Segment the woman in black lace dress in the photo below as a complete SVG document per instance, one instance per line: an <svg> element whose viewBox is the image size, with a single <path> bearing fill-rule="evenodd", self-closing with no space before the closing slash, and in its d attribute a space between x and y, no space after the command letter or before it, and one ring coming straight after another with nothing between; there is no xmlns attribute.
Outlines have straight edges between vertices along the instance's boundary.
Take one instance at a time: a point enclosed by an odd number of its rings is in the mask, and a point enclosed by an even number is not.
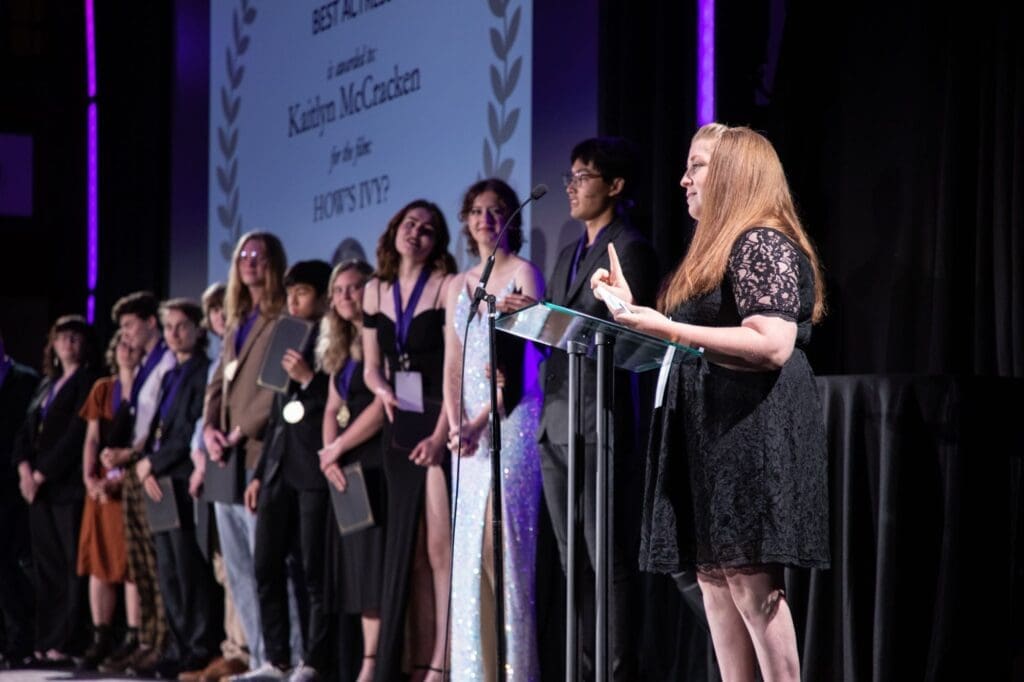
<svg viewBox="0 0 1024 682"><path fill-rule="evenodd" d="M662 405L656 414L649 447L640 562L643 570L672 574L695 566L723 679L752 680L758 664L765 680L799 680L799 664L793 620L784 596L783 566L825 568L829 562L826 446L822 416L812 371L803 352L812 327L824 314L823 281L815 252L797 217L783 170L771 143L751 129L708 124L694 135L682 183L691 215L698 223L689 251L661 292L658 310L636 306L614 315L620 323L675 342L705 349L702 357L688 356L671 372ZM629 303L633 299L611 251L611 271L596 272L591 285L605 286Z"/></svg>

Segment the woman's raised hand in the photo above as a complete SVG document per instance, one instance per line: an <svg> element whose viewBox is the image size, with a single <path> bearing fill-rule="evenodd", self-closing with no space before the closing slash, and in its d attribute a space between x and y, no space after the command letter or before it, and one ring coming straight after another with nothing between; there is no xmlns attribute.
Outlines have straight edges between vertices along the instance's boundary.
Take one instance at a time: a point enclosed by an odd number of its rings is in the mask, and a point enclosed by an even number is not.
<svg viewBox="0 0 1024 682"><path fill-rule="evenodd" d="M610 242L608 246L609 264L609 269L599 268L593 273L590 283L593 291L600 286L604 287L627 304L634 303L632 292L624 276L614 245Z"/></svg>

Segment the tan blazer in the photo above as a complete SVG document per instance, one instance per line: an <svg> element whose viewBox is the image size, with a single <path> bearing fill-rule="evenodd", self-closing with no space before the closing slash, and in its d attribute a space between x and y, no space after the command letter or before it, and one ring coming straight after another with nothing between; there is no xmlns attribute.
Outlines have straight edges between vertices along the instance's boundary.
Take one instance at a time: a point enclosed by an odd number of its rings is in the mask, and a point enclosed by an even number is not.
<svg viewBox="0 0 1024 682"><path fill-rule="evenodd" d="M213 426L228 434L236 425L240 427L243 437L239 445L244 448L246 469L255 469L262 451L264 434L274 396L273 391L257 386L257 380L264 356L272 338L276 320L261 313L257 318L238 355L235 352L235 341L238 330L237 326L230 328L225 335L220 361L206 390L203 415L205 423ZM238 363L234 378L228 382L224 368L237 359Z"/></svg>

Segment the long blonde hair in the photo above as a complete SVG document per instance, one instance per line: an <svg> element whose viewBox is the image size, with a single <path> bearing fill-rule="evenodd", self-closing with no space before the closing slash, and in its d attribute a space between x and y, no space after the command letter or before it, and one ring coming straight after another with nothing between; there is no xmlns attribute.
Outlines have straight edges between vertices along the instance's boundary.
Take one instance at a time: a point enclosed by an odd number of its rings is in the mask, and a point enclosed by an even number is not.
<svg viewBox="0 0 1024 682"><path fill-rule="evenodd" d="M691 244L682 262L668 279L659 296L658 309L668 313L684 302L712 291L723 281L734 244L743 232L753 227L768 227L778 230L795 242L808 258L814 275L815 298L812 319L816 323L825 315L824 284L818 257L798 218L782 165L771 143L760 134L746 127L729 127L716 123L704 125L694 136L693 141L709 140L713 145L704 185L701 215Z"/></svg>
<svg viewBox="0 0 1024 682"><path fill-rule="evenodd" d="M355 324L340 317L334 309L333 305L329 305L327 311L321 320L320 333L316 350L317 361L321 368L329 374L334 374L342 369L346 359L351 356L356 362L362 359L361 337ZM367 263L358 259L350 259L335 266L329 279L328 296L330 298L336 279L343 273L354 268L359 272L364 286L372 274L372 267Z"/></svg>
<svg viewBox="0 0 1024 682"><path fill-rule="evenodd" d="M278 238L270 232L253 231L245 234L239 238L233 251L224 303L227 327L237 327L245 316L251 311L253 303L247 287L242 283L238 267L238 258L245 243L250 240L260 241L266 250L267 263L263 294L260 303L260 312L268 317L276 317L284 308L286 300L283 284L283 278L286 267L286 258L283 246Z"/></svg>

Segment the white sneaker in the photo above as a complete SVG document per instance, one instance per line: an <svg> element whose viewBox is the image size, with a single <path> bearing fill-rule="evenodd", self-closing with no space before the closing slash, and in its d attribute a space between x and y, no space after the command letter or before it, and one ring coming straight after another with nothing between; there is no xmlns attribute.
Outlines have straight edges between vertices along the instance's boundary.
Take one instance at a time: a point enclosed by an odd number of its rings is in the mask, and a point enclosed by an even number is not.
<svg viewBox="0 0 1024 682"><path fill-rule="evenodd" d="M287 680L290 672L286 669L283 670L275 666L271 662L266 662L258 668L242 674L231 677L228 679L234 682L270 682L280 680Z"/></svg>
<svg viewBox="0 0 1024 682"><path fill-rule="evenodd" d="M288 678L288 682L315 682L320 679L317 671L303 662L300 662L300 664L294 668L291 674Z"/></svg>

